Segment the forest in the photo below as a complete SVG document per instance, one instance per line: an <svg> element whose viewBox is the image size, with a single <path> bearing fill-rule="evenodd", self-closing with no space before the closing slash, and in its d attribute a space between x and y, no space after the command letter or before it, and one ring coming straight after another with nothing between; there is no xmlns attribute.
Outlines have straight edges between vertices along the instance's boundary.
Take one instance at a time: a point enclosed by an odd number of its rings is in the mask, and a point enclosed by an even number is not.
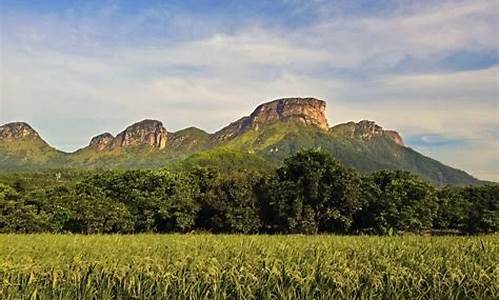
<svg viewBox="0 0 500 300"><path fill-rule="evenodd" d="M498 228L498 184L494 183L480 186L435 186L408 172L396 170L386 170L364 175L344 166L325 152L318 150L305 150L286 159L282 166L271 172L261 172L253 170L221 170L216 167L191 166L183 169L125 170L97 170L93 171L55 170L50 172L0 175L0 233L33 233L37 232L94 234L99 233L151 233L192 232L263 234L313 234L322 233L390 235L404 233L476 234L496 232Z"/></svg>

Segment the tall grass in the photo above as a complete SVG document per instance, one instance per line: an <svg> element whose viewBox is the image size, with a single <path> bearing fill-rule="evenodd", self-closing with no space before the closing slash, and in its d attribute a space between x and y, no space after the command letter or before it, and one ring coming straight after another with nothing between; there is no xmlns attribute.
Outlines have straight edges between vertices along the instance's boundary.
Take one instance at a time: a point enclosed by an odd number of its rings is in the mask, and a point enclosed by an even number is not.
<svg viewBox="0 0 500 300"><path fill-rule="evenodd" d="M498 243L496 235L473 237L435 237L413 236L390 237L315 236L161 235L96 235L90 236L41 234L37 235L0 235L0 299L355 299L498 299Z"/></svg>

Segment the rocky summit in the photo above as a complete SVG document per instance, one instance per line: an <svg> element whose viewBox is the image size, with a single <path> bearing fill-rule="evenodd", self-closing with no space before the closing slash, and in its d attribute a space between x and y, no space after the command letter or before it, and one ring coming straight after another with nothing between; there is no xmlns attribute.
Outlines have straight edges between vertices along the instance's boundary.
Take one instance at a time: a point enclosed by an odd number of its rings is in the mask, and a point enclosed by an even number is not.
<svg viewBox="0 0 500 300"><path fill-rule="evenodd" d="M385 130L380 126L373 121L363 120L355 124L354 129L354 135L368 141L374 138L378 137L385 136L389 138L399 145L404 146L403 140L402 139L398 132L390 130Z"/></svg>
<svg viewBox="0 0 500 300"><path fill-rule="evenodd" d="M287 122L291 121L300 123L306 126L314 126L324 130L328 130L329 126L325 115L326 105L325 101L314 98L282 98L259 105L250 116L244 117L215 133L214 138L219 141L231 139L250 129L257 130L263 126L273 123L277 121Z"/></svg>
<svg viewBox="0 0 500 300"><path fill-rule="evenodd" d="M0 141L5 142L15 141L21 139L29 137L39 137L38 133L34 130L31 126L24 122L13 122L0 126Z"/></svg>
<svg viewBox="0 0 500 300"><path fill-rule="evenodd" d="M404 142L402 138L398 132L397 131L389 130L384 130L384 135L391 139L393 142L401 146L405 146Z"/></svg>
<svg viewBox="0 0 500 300"><path fill-rule="evenodd" d="M165 148L167 143L167 130L163 126L162 122L155 120L151 120L147 119L133 124L117 135L114 139L112 143L112 148L121 147L127 147L141 145L149 145L161 149Z"/></svg>
<svg viewBox="0 0 500 300"><path fill-rule="evenodd" d="M327 119L325 115L326 105L325 101L313 98L285 98L272 101L258 106L250 116L250 125L256 129L261 125L268 124L277 121L296 121L306 125L313 125L326 130L329 128Z"/></svg>
<svg viewBox="0 0 500 300"><path fill-rule="evenodd" d="M114 140L114 136L111 134L106 132L106 133L101 134L92 138L89 144L89 147L95 148L96 150L100 151L105 149L111 145Z"/></svg>
<svg viewBox="0 0 500 300"><path fill-rule="evenodd" d="M351 138L357 138L361 139L365 141L369 141L375 138L384 137L388 138L400 146L405 146L402 138L397 131L389 130L385 130L380 126L373 121L366 120L362 120L357 123L352 122L336 125L333 129L339 128L343 129L345 135Z"/></svg>
<svg viewBox="0 0 500 300"><path fill-rule="evenodd" d="M115 137L110 133L103 133L92 138L89 144L89 148L99 151L143 145L148 145L160 149L166 148L168 136L167 130L163 126L161 121L147 119L133 124L129 126Z"/></svg>

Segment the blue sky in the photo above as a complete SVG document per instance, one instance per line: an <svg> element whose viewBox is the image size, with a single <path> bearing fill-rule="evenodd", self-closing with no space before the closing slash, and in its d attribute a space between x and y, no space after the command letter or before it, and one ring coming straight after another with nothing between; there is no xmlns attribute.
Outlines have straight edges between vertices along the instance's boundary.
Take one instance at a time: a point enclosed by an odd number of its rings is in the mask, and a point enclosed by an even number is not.
<svg viewBox="0 0 500 300"><path fill-rule="evenodd" d="M93 135L106 131L117 133L133 122L146 118L161 119L169 132L193 125L213 132L251 111L257 104L276 98L291 96L311 96L327 100L327 114L332 125L352 120L371 119L387 129L397 129L409 145L422 153L469 172L480 178L498 181L498 3L493 1L142 1L18 1L2 0L1 5L1 75L0 123L20 120L29 122L53 146L70 152L85 146Z"/></svg>

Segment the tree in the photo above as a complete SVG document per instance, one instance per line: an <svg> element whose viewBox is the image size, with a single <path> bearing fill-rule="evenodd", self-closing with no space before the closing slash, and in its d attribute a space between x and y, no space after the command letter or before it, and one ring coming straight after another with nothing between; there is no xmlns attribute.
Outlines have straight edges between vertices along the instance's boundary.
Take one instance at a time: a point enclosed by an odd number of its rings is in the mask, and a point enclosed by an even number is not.
<svg viewBox="0 0 500 300"><path fill-rule="evenodd" d="M434 222L434 228L441 229L453 229L462 231L464 233L488 233L498 231L498 184L488 184L490 185L479 186L457 187L446 187L438 191L438 201L439 207L437 216Z"/></svg>
<svg viewBox="0 0 500 300"><path fill-rule="evenodd" d="M443 230L450 229L463 231L467 225L466 225L468 213L472 208L472 203L468 200L463 192L465 188L457 187L447 186L437 191L437 200L438 208L436 218L435 217L433 227L436 229Z"/></svg>
<svg viewBox="0 0 500 300"><path fill-rule="evenodd" d="M490 184L492 185L487 185L475 187L470 186L463 189L462 193L469 203L470 209L467 210L466 218L463 230L468 233L489 233L498 231L499 213L498 214L499 191L498 184Z"/></svg>
<svg viewBox="0 0 500 300"><path fill-rule="evenodd" d="M437 200L434 189L431 185L406 171L393 171L385 170L377 172L365 179L372 181L364 187L364 195L370 195L366 198L368 202L355 218L359 222L358 226L360 230L381 234L385 234L389 232L408 231L416 232L424 230L430 229L437 212Z"/></svg>
<svg viewBox="0 0 500 300"><path fill-rule="evenodd" d="M35 206L24 203L21 197L16 190L10 186L0 183L0 232L26 233L48 231L49 228L48 223L48 215L43 211L39 211Z"/></svg>
<svg viewBox="0 0 500 300"><path fill-rule="evenodd" d="M197 222L198 226L203 229L218 232L249 233L257 232L261 225L255 188L260 176L254 172L232 172L222 175L213 171L208 169L204 171L198 170L193 174L199 178L196 181L200 184L198 201L201 207Z"/></svg>
<svg viewBox="0 0 500 300"><path fill-rule="evenodd" d="M25 205L31 205L39 214L43 213L47 216L48 230L52 232L60 232L65 230L65 226L72 215L72 211L69 204L69 200L74 194L74 188L64 185L60 185L58 186L51 186L44 188L36 188L25 193L22 198Z"/></svg>
<svg viewBox="0 0 500 300"><path fill-rule="evenodd" d="M62 229L75 232L91 234L94 233L128 233L133 231L134 227L134 221L132 216L124 204L107 196L105 192L99 187L82 182L77 185L75 193L67 197L66 202L72 211L69 218Z"/></svg>
<svg viewBox="0 0 500 300"><path fill-rule="evenodd" d="M105 197L124 204L135 219L135 231L141 232L146 231L164 232L177 231L189 231L194 225L196 214L199 209L194 199L195 190L188 177L180 173L171 173L166 170L131 170L123 172L110 171L92 176L84 180L89 186L101 188Z"/></svg>
<svg viewBox="0 0 500 300"><path fill-rule="evenodd" d="M274 180L269 182L270 191L266 193L270 197L269 206L275 216L271 221L275 230L292 233L340 232L345 233L350 229L354 213L361 208L359 187L360 182L358 174L352 170L344 167L341 163L333 159L328 153L314 150L307 150L299 153L285 160L284 166L278 169Z"/></svg>

